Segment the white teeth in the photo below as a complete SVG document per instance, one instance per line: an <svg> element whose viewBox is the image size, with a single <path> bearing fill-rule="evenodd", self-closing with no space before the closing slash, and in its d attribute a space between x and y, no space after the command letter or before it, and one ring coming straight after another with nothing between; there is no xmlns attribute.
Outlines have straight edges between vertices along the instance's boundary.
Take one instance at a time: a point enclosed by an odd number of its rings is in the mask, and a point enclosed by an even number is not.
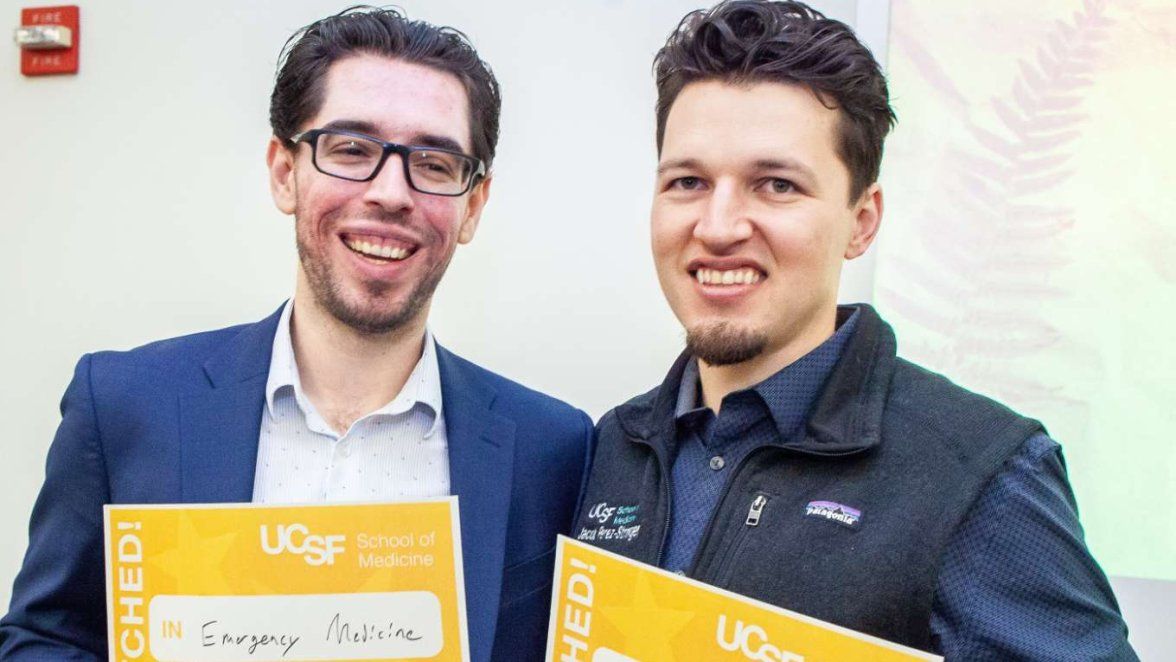
<svg viewBox="0 0 1176 662"><path fill-rule="evenodd" d="M408 256L408 250L403 248L395 247L389 245L373 244L367 241L361 241L353 239L350 239L345 242L349 248L361 254L393 260L402 260Z"/></svg>
<svg viewBox="0 0 1176 662"><path fill-rule="evenodd" d="M721 271L712 269L700 268L695 273L696 280L702 284L724 285L745 284L754 284L760 280L760 274L757 270L749 268Z"/></svg>

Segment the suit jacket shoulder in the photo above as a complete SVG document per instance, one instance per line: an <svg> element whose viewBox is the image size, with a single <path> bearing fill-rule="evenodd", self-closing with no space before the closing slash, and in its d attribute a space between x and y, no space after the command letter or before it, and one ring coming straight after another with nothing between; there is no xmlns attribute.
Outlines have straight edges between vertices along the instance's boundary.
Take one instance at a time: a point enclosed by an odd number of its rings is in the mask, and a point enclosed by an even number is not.
<svg viewBox="0 0 1176 662"><path fill-rule="evenodd" d="M451 370L463 373L464 377L472 382L478 382L495 391L500 399L495 401L495 406L519 414L523 419L544 421L557 424L562 422L575 421L577 425L586 414L568 403L530 388L497 373L493 372L455 354L447 349L438 347L439 360L444 363L448 362Z"/></svg>
<svg viewBox="0 0 1176 662"><path fill-rule="evenodd" d="M586 413L565 402L522 385L517 382L479 366L439 346L438 355L444 391L444 407L451 412L456 406L465 409L472 399L476 404L481 400L490 411L513 423L516 448L515 457L516 468L540 470L544 462L555 461L564 465L575 461L577 473L584 469L590 456L592 437L592 422Z"/></svg>
<svg viewBox="0 0 1176 662"><path fill-rule="evenodd" d="M109 378L112 382L125 381L131 377L147 380L147 385L158 386L161 380L178 384L190 383L206 387L212 381L250 378L268 370L273 339L281 312L281 308L260 322L237 325L155 341L129 350L96 352L90 355L92 375L98 379Z"/></svg>

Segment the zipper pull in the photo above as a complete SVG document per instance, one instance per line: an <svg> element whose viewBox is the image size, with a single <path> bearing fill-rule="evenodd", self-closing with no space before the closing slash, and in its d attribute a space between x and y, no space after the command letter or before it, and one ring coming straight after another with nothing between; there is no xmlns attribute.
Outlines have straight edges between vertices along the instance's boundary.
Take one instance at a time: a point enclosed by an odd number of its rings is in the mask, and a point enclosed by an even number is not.
<svg viewBox="0 0 1176 662"><path fill-rule="evenodd" d="M751 504L745 523L748 526L758 526L764 507L768 499L764 494L758 494Z"/></svg>

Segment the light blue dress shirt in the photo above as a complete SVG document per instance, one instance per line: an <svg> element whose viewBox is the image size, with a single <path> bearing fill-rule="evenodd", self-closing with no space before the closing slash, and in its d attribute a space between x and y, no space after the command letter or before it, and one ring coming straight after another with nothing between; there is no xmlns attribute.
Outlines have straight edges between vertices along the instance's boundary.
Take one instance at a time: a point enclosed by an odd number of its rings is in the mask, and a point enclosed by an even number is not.
<svg viewBox="0 0 1176 662"><path fill-rule="evenodd" d="M254 503L375 502L400 501L449 495L450 485L447 439L442 407L442 396L435 342L427 331L422 355L399 394L391 402L357 419L345 433L339 436L326 422L303 391L291 339L290 328L293 299L284 307L274 340L259 439L253 498Z"/></svg>

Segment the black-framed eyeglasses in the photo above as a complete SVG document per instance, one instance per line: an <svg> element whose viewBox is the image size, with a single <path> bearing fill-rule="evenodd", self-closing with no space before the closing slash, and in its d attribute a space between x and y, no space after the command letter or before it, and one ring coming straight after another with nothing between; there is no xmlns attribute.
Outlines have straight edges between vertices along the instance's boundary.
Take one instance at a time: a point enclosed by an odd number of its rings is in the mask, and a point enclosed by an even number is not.
<svg viewBox="0 0 1176 662"><path fill-rule="evenodd" d="M404 145L382 141L375 137L345 130L323 129L312 129L290 137L293 143L306 142L312 147L312 164L323 174L351 181L363 182L375 179L391 154L400 155L406 180L411 188L422 193L445 196L459 196L467 192L478 179L485 176L485 165L481 160L455 151L431 147Z"/></svg>

